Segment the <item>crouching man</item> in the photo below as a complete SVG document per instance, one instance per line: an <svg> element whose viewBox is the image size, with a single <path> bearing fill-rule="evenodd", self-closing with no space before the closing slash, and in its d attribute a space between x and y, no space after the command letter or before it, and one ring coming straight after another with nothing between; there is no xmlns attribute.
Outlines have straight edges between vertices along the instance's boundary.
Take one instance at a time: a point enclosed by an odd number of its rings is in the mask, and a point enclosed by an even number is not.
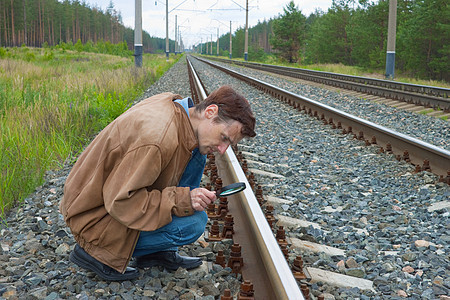
<svg viewBox="0 0 450 300"><path fill-rule="evenodd" d="M217 198L214 192L199 187L206 160L206 154L215 152L223 154L230 145L236 144L245 137L255 137L255 120L248 101L229 86L223 86L215 91L203 102L195 106L190 98L181 99L179 95L165 93L153 96L132 107L103 129L79 157L68 177L64 189L64 196L60 204L60 210L76 241L70 260L82 268L89 269L105 280L129 280L140 276L137 267L161 266L174 271L179 267L193 269L202 263L200 258L180 256L177 252L177 247L195 242L204 231L207 219L204 209ZM133 268L128 265L133 256Z"/></svg>

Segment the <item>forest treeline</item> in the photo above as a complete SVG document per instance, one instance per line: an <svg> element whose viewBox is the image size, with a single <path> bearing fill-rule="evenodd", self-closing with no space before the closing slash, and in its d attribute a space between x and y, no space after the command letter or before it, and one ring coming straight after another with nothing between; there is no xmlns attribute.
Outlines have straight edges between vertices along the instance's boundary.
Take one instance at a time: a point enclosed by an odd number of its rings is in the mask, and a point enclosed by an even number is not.
<svg viewBox="0 0 450 300"><path fill-rule="evenodd" d="M333 0L332 5L326 12L318 10L306 17L292 1L283 8L283 13L271 19L260 22L249 30L249 40L248 59L254 61L266 61L268 56L275 56L282 60L303 65L314 64L338 63L372 69L385 69L385 64L389 8L389 0L370 1L366 0ZM91 7L82 0L0 0L0 46L13 47L22 45L40 47L47 45L51 46L66 43L74 45L79 41L83 44L89 43L108 42L114 44L126 42L129 49L133 49L134 39L134 30L124 26L120 14L111 3L104 11L97 7ZM405 74L417 78L450 81L450 5L448 0L397 0L397 22L395 68ZM165 51L165 39L154 37L143 31L143 51L155 53ZM232 58L242 58L244 54L244 28L238 28L232 35ZM224 34L219 39L219 55L229 56L229 34ZM169 40L170 52L174 52L174 40ZM212 43L212 55L217 53L216 43ZM205 54L208 44L204 43L201 47Z"/></svg>
<svg viewBox="0 0 450 300"><path fill-rule="evenodd" d="M75 0L0 0L0 46L5 47L25 46L40 47L45 45L54 46L62 43L75 44L79 41L84 44L91 42L95 44L99 42L109 42L113 44L117 44L125 41L130 49L133 49L134 41L134 30L123 25L121 14L111 4L104 11L97 7L92 7L83 1ZM144 30L143 35L143 48L144 52L156 53L165 51L165 39L152 37ZM174 49L174 41L170 40L170 48Z"/></svg>
<svg viewBox="0 0 450 300"><path fill-rule="evenodd" d="M389 0L370 1L366 0L334 0L327 12L318 10L306 17L292 1L284 7L283 13L272 19L261 22L249 29L249 41L248 58L252 61L265 61L268 55L275 54L280 58L288 62L293 62L305 65L317 63L341 63L345 65L376 69L385 69L389 8ZM408 75L418 78L450 81L450 2L446 0L397 0L396 63L396 69ZM242 58L244 54L244 29L240 28L232 35L232 54L234 58ZM219 40L219 51L221 55L229 56L229 34L223 34ZM216 54L217 49L214 42L212 54ZM205 54L207 44L200 46Z"/></svg>

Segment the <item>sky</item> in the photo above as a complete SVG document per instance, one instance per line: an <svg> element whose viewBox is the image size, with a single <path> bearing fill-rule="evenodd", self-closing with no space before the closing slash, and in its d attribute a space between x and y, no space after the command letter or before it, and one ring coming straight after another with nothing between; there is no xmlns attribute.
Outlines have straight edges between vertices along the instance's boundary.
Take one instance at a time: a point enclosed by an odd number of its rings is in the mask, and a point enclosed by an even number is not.
<svg viewBox="0 0 450 300"><path fill-rule="evenodd" d="M189 48L207 40L217 40L217 29L220 36L230 31L230 20L232 24L232 33L238 28L245 28L245 14L246 0L168 0L169 14L169 38L175 40L175 15L185 48ZM142 29L155 37L166 38L166 0L142 0ZM249 11L248 15L250 27L257 25L258 21L268 20L283 14L283 9L291 0L248 0ZM99 7L104 11L112 1L115 9L120 11L124 25L131 28L135 27L135 0L88 0L84 1L91 7ZM318 8L325 12L332 6L332 0L318 0L300 1L296 0L295 4L306 17Z"/></svg>

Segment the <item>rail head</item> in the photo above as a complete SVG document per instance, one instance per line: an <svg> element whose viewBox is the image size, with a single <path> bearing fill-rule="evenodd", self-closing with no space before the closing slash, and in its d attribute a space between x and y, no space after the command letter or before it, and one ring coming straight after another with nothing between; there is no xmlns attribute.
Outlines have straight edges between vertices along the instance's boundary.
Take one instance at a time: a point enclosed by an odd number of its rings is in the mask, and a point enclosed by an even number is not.
<svg viewBox="0 0 450 300"><path fill-rule="evenodd" d="M245 214L250 221L251 229L255 236L254 239L260 252L266 271L270 274L269 278L271 281L277 299L290 299L303 300L304 298L301 292L289 266L281 250L254 194L252 188L248 188L239 195L240 202ZM222 158L228 162L229 170L234 178L235 182L243 182L249 187L250 185L245 174L242 169L238 160L230 146Z"/></svg>

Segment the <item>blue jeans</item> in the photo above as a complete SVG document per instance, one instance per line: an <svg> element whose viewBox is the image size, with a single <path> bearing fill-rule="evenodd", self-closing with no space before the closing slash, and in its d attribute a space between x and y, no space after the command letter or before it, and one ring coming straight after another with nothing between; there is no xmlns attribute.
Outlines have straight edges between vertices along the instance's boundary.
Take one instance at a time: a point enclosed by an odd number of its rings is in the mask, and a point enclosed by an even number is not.
<svg viewBox="0 0 450 300"><path fill-rule="evenodd" d="M171 250L176 251L178 247L195 242L203 233L207 222L207 214L202 210L201 212L195 212L194 215L183 217L172 216L172 222L154 231L141 231L137 244L134 251L133 256L140 256L153 253L160 251L169 251Z"/></svg>
<svg viewBox="0 0 450 300"><path fill-rule="evenodd" d="M195 242L203 233L208 219L205 211L195 212L192 216L178 217L172 214L172 222L154 231L141 231L139 238L132 256L140 256L162 251L176 251L178 247ZM189 187L191 190L199 187L206 161L206 155L201 155L197 147L193 152L192 156L183 174L178 186Z"/></svg>

